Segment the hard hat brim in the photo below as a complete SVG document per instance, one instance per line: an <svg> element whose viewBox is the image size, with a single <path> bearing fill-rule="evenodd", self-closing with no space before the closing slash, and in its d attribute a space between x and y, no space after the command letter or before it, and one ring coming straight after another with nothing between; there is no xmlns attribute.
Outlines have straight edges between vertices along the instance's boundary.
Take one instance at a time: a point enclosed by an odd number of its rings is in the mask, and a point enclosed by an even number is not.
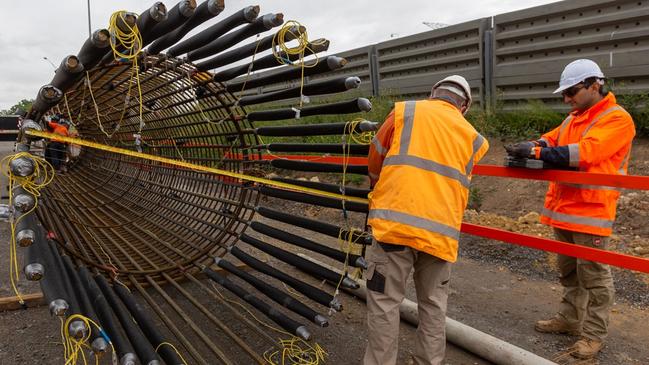
<svg viewBox="0 0 649 365"><path fill-rule="evenodd" d="M562 92L563 91L568 89L580 83L581 82L579 82L572 85L567 85L561 86L555 90L554 89L553 94L557 94Z"/></svg>

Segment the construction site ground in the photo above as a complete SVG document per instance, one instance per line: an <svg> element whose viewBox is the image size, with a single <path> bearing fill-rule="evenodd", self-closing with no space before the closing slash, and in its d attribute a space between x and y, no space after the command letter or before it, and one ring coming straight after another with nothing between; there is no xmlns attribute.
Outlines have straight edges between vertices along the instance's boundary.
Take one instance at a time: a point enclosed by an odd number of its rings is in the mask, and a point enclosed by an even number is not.
<svg viewBox="0 0 649 365"><path fill-rule="evenodd" d="M561 291L555 267L556 256L542 251L465 235L461 239L460 258L453 268L448 316L470 326L550 359L560 356L561 352L575 341L576 337L535 333L533 323L538 319L551 317L558 307ZM529 234L551 237L551 230L538 223L538 212L541 208L547 183L533 181L476 176L473 183L474 195L471 203L473 210L467 211L466 221ZM614 268L617 296L611 317L610 335L599 358L599 364L649 364L649 325L649 276ZM58 319L50 317L45 306L0 313L0 364L63 364ZM328 352L327 364L356 364L360 362L366 342L365 307L363 302L343 294L344 311L333 315L327 329L313 329L318 343ZM613 250L649 258L649 192L624 191L619 204L618 217L612 242ZM340 222L339 212L322 208L306 207L269 200L261 203L280 207L285 211L335 222ZM13 295L9 286L8 259L9 226L5 223L0 223L0 235L3 243L0 249L0 296L5 297ZM637 140L634 146L630 174L649 175L649 140ZM399 364L408 364L413 350L415 329L407 324L401 324ZM489 363L449 344L445 364L487 364ZM502 142L492 139L490 151L483 163L500 165L504 157ZM38 285L21 281L19 288L25 292L39 292ZM11 153L11 143L0 143L0 155ZM294 228L294 233L310 237L309 231ZM216 315L227 323L229 313L221 312ZM414 299L414 288L410 282L408 297ZM245 339L253 343L257 340L251 335ZM360 217L354 216L355 223L363 223ZM6 195L4 179L2 195ZM291 270L296 275L305 276L297 271ZM314 285L322 285L311 279ZM308 180L314 176L304 175Z"/></svg>

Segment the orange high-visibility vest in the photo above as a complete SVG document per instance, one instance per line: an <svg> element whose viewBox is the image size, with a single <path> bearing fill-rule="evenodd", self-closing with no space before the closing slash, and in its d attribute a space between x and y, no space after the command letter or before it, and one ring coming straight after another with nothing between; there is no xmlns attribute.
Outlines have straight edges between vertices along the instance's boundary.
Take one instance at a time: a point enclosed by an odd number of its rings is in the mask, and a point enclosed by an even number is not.
<svg viewBox="0 0 649 365"><path fill-rule="evenodd" d="M467 204L472 168L484 155L488 149L488 142L473 127L453 105L441 100L426 100L395 103L394 134L381 169L379 178L370 198L368 223L376 240L385 243L408 246L450 262L455 262L457 258L458 242L463 214Z"/></svg>
<svg viewBox="0 0 649 365"><path fill-rule="evenodd" d="M635 127L631 116L620 106L616 102L615 96L610 92L605 98L589 109L581 113L571 113L561 125L541 138L549 147L568 146L571 166L579 169L579 171L608 174L627 174L628 163L633 139L635 135ZM610 236L616 213L616 206L620 193L615 187L551 182L549 186L541 218L541 223L562 229L603 236Z"/></svg>
<svg viewBox="0 0 649 365"><path fill-rule="evenodd" d="M68 137L68 128L65 126L61 124L54 122L51 121L47 124L53 129L53 133L59 135L66 137ZM63 142L60 140L52 137L52 141L59 142Z"/></svg>

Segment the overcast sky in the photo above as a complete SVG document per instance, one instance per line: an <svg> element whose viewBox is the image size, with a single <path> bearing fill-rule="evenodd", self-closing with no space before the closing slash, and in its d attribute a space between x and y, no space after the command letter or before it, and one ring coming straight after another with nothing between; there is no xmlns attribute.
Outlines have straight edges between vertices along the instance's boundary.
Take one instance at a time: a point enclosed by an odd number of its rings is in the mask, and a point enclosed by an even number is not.
<svg viewBox="0 0 649 365"><path fill-rule="evenodd" d="M225 0L226 9L221 15L205 24L210 24L248 5L260 5L262 15L271 12L283 12L285 20L296 20L306 26L311 40L323 37L331 41L329 54L377 43L395 37L400 37L430 30L422 22L431 22L454 24L557 1L555 0L466 0L462 1L418 0L385 1L375 0L326 0L320 1L298 0L264 0L254 1ZM87 10L87 0L61 0L57 1L29 0L16 1L0 0L0 109L7 109L22 99L33 99L39 88L50 81L53 74L53 66L43 58L46 57L57 66L66 55L76 54L88 35ZM107 27L110 14L117 10L128 10L139 14L153 4L154 0L90 0L91 22L93 30ZM163 1L170 10L178 1L174 1ZM197 0L199 4L206 0Z"/></svg>

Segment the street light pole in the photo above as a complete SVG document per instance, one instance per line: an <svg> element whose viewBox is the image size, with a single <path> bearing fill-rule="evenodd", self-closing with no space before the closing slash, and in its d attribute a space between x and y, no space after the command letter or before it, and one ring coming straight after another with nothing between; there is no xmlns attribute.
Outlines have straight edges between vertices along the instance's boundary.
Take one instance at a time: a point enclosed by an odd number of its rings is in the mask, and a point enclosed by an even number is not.
<svg viewBox="0 0 649 365"><path fill-rule="evenodd" d="M55 65L50 59L45 56L43 56L43 59L50 64L53 67L55 74L56 72L57 67Z"/></svg>
<svg viewBox="0 0 649 365"><path fill-rule="evenodd" d="M87 10L88 24L88 28L89 38L93 37L92 36L91 28L90 7L90 0L87 0Z"/></svg>

